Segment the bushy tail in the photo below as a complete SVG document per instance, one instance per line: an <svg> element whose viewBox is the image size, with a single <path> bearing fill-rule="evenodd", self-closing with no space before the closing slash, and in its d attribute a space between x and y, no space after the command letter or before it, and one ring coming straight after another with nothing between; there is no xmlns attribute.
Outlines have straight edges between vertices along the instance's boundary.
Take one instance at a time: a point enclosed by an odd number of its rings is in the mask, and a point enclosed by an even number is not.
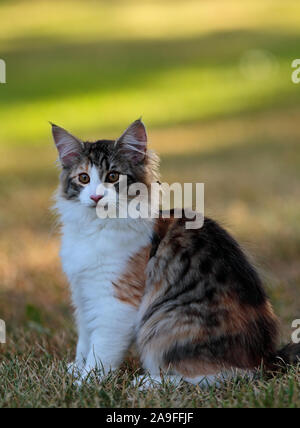
<svg viewBox="0 0 300 428"><path fill-rule="evenodd" d="M292 365L297 365L300 361L300 343L298 344L290 343L277 352L276 354L267 365L266 369L270 372L281 371L287 371L288 367Z"/></svg>

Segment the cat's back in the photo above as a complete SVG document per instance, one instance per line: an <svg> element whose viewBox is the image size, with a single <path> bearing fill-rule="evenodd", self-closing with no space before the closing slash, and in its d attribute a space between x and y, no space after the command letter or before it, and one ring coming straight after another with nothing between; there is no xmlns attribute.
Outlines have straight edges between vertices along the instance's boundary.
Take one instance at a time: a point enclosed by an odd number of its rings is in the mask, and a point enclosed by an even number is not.
<svg viewBox="0 0 300 428"><path fill-rule="evenodd" d="M223 365L244 368L252 368L259 364L262 358L266 358L275 351L277 339L277 321L263 288L259 276L238 244L226 231L213 220L206 218L202 228L197 230L185 229L187 219L183 218L163 222L158 228L147 270L147 287L139 312L138 344L143 356L149 358L154 349L161 355L160 364L167 367L185 365L187 361L194 360L194 371L188 366L186 375L204 372L199 365L204 364L207 359L216 363L214 369ZM213 369L206 366L207 371Z"/></svg>
<svg viewBox="0 0 300 428"><path fill-rule="evenodd" d="M148 270L153 276L153 271L164 273L173 271L177 278L177 287L182 288L183 284L191 275L199 283L206 283L213 281L216 289L228 290L233 287L243 303L255 304L263 302L266 296L259 277L256 270L249 261L243 250L234 238L221 226L211 218L205 218L202 227L198 229L187 229L186 224L189 220L184 217L178 219L172 218L158 222L153 241L152 256Z"/></svg>

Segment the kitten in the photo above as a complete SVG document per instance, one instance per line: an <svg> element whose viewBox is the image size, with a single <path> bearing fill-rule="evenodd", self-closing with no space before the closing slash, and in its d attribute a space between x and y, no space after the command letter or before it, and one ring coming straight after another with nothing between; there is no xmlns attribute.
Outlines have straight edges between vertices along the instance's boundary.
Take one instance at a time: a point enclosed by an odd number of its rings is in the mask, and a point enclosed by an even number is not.
<svg viewBox="0 0 300 428"><path fill-rule="evenodd" d="M203 227L197 230L185 229L186 217L179 218L137 219L130 218L100 219L95 210L109 197L112 190L118 194L120 176L126 175L129 183L144 183L150 191L151 184L158 181L157 158L147 147L147 134L142 121L136 120L116 141L100 140L94 143L83 142L56 125L51 125L62 168L61 177L56 206L61 218L62 230L61 257L64 271L70 282L79 338L74 366L84 376L97 367L101 367L104 372L118 368L133 340L137 344L142 364L153 379L159 380L161 370L194 383L204 380L212 382L237 370L253 371L262 365L269 370L274 370L280 361L295 363L300 353L300 345L290 345L277 353L278 322L264 291L259 277L234 239L213 220L206 218ZM99 195L97 189L101 183L110 183L111 189Z"/></svg>

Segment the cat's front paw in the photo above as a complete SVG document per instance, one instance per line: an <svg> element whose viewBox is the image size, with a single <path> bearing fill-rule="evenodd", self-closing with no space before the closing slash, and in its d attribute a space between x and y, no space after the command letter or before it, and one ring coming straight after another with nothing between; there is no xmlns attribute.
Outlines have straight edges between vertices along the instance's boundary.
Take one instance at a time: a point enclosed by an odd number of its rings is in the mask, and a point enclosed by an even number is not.
<svg viewBox="0 0 300 428"><path fill-rule="evenodd" d="M76 378L82 377L83 373L84 364L76 361L75 361L67 364L67 373Z"/></svg>
<svg viewBox="0 0 300 428"><path fill-rule="evenodd" d="M67 364L67 370L68 374L72 375L77 369L76 362L70 362L68 363Z"/></svg>
<svg viewBox="0 0 300 428"><path fill-rule="evenodd" d="M68 370L67 368L68 373L72 376L72 382L74 386L80 387L84 385L82 384L89 383L93 377L95 379L92 372L87 372L87 370L85 370L84 366L78 366L76 362L74 362L68 364Z"/></svg>
<svg viewBox="0 0 300 428"><path fill-rule="evenodd" d="M83 386L85 384L100 384L104 380L106 375L105 375L103 371L97 368L88 366L87 365L79 367L76 363L72 363L69 368L71 372L68 372L72 375L73 379L73 384L79 387Z"/></svg>

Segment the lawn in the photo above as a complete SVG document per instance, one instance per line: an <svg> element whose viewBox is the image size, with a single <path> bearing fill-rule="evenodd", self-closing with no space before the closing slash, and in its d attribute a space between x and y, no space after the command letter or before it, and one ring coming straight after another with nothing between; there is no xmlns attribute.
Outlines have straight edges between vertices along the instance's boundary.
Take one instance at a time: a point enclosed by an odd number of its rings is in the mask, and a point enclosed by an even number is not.
<svg viewBox="0 0 300 428"><path fill-rule="evenodd" d="M115 137L132 121L142 115L149 129L150 146L161 155L162 180L170 182L205 182L205 214L216 218L237 237L258 266L275 309L282 322L282 343L290 341L292 320L300 318L300 127L300 87L291 82L291 61L299 56L300 28L300 6L294 1L263 0L165 1L64 1L0 1L0 55L7 63L7 85L0 85L0 315L7 325L7 343L0 346L0 407L121 407L300 407L299 368L269 380L259 379L252 383L241 381L203 392L195 387L184 385L178 389L168 386L144 393L132 386L131 381L139 366L136 359L130 356L120 371L101 385L86 385L78 391L64 368L73 357L76 341L67 283L61 271L58 253L59 229L50 208L52 195L58 182L58 171L55 165L56 153L51 140L48 119L85 138Z"/></svg>

